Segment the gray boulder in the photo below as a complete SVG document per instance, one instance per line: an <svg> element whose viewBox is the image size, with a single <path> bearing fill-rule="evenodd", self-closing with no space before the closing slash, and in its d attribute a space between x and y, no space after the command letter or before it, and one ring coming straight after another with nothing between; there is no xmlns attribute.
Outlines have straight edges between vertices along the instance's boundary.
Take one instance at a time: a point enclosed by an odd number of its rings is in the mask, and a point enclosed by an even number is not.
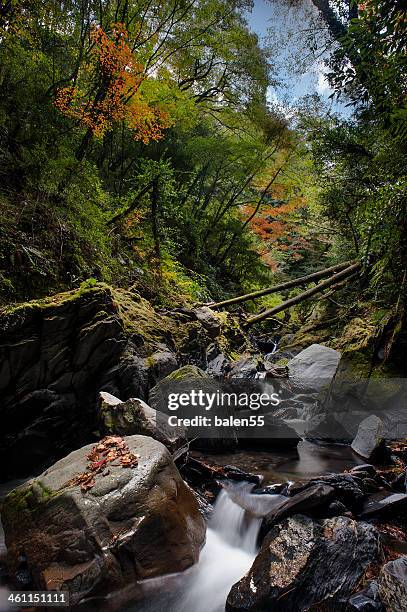
<svg viewBox="0 0 407 612"><path fill-rule="evenodd" d="M8 565L13 576L18 574L21 558L25 557L33 589L38 590L66 590L70 592L72 605L76 605L85 595L103 595L141 579L184 570L197 561L205 535L205 527L195 496L181 478L167 449L158 441L142 436L131 436L120 440L125 443L126 451L137 458L137 466L132 463L126 467L130 455L109 462L105 469L93 472L93 485L83 485L96 449L89 444L59 461L37 478L26 483L8 494L4 501L2 517L8 554Z"/></svg>
<svg viewBox="0 0 407 612"><path fill-rule="evenodd" d="M301 612L312 609L339 610L342 601L350 597L369 565L380 560L381 554L379 536L373 526L365 523L359 523L347 517L339 517L316 521L304 516L296 515L273 527L264 540L260 550L249 572L237 583L233 586L228 596L226 610L231 611L253 611L277 610L281 612Z"/></svg>
<svg viewBox="0 0 407 612"><path fill-rule="evenodd" d="M337 351L323 345L313 344L302 351L289 361L287 365L290 377L300 380L309 381L313 388L320 388L329 384L334 377L340 360L341 354Z"/></svg>
<svg viewBox="0 0 407 612"><path fill-rule="evenodd" d="M363 420L360 424L355 438L353 441L351 446L354 452L368 460L376 459L385 454L385 442L383 438L383 423L381 419L375 415L370 415Z"/></svg>
<svg viewBox="0 0 407 612"><path fill-rule="evenodd" d="M140 435L149 436L157 440L163 444L172 452L186 444L186 440L185 431L180 428L170 427L168 424L168 417L152 408L139 398L131 398L124 402L109 393L100 392L99 415L100 428L103 435L116 435L123 436Z"/></svg>
<svg viewBox="0 0 407 612"><path fill-rule="evenodd" d="M206 306L202 306L194 309L192 311L195 315L197 319L208 333L209 337L214 338L220 335L221 331L221 322L219 318L215 312Z"/></svg>
<svg viewBox="0 0 407 612"><path fill-rule="evenodd" d="M379 591L381 598L387 609L393 612L405 612L407 609L407 556L402 556L384 565L379 576Z"/></svg>

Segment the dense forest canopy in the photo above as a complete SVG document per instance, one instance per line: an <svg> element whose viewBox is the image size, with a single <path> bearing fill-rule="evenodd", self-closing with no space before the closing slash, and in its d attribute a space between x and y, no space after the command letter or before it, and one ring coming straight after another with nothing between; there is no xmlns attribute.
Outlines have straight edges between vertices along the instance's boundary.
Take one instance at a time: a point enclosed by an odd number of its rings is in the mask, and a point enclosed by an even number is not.
<svg viewBox="0 0 407 612"><path fill-rule="evenodd" d="M351 0L271 0L287 11L313 11L308 26L296 34L315 58L321 50L333 96L342 99L350 108L348 116L335 115L317 98L288 111L269 101L278 78L278 50L271 18L269 44L262 44L247 22L253 2L237 0L101 0L72 0L65 2L38 0L10 0L2 4L0 15L0 76L3 94L0 104L1 209L0 276L2 302L30 298L92 278L138 288L160 303L225 296L241 289L256 289L288 275L297 276L341 260L356 259L364 264L366 298L393 304L400 310L405 301L407 258L406 161L406 7L404 1L369 0L359 4Z"/></svg>

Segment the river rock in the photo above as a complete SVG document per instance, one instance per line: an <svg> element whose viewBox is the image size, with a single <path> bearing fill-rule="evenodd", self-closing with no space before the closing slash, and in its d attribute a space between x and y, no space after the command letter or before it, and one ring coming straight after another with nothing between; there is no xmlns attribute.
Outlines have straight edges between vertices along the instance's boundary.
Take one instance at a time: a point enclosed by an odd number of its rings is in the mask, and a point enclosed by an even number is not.
<svg viewBox="0 0 407 612"><path fill-rule="evenodd" d="M383 438L383 423L381 419L375 415L370 415L363 420L360 424L355 438L353 441L351 446L354 452L366 459L370 460L375 459L380 459L385 453L385 442Z"/></svg>
<svg viewBox="0 0 407 612"><path fill-rule="evenodd" d="M260 363L258 358L250 356L245 356L231 364L231 368L229 374L229 378L242 379L255 379L259 370Z"/></svg>
<svg viewBox="0 0 407 612"><path fill-rule="evenodd" d="M210 337L214 338L218 337L221 332L221 322L217 314L207 306L203 306L196 308L192 311L198 320L207 332Z"/></svg>
<svg viewBox="0 0 407 612"><path fill-rule="evenodd" d="M165 411L167 407L164 404L172 387L178 387L177 383L186 382L186 388L193 383L194 380L207 379L209 378L202 369L194 365L187 365L173 371L156 384L149 392L148 402L150 406L157 410Z"/></svg>
<svg viewBox="0 0 407 612"><path fill-rule="evenodd" d="M263 521L260 533L265 534L270 530L273 525L290 516L301 513L309 514L313 515L323 508L327 509L335 494L334 488L328 485L317 484L289 498L282 498L280 504L267 514Z"/></svg>
<svg viewBox="0 0 407 612"><path fill-rule="evenodd" d="M367 519L374 518L392 518L400 516L404 516L407 511L407 494L400 493L396 493L379 500L368 500L365 504L361 513L360 516Z"/></svg>
<svg viewBox="0 0 407 612"><path fill-rule="evenodd" d="M346 474L332 474L326 475L312 479L306 482L293 483L289 488L289 495L293 496L307 489L316 485L326 485L332 487L335 492L335 498L346 506L347 509L356 512L361 510L365 497L365 493L363 489L363 480L352 475Z"/></svg>
<svg viewBox="0 0 407 612"><path fill-rule="evenodd" d="M407 609L407 556L404 556L389 562L383 566L379 576L379 591L381 598L387 609L393 612L405 612Z"/></svg>
<svg viewBox="0 0 407 612"><path fill-rule="evenodd" d="M384 608L380 600L379 589L378 585L376 581L371 581L366 588L353 595L348 601L346 609L346 612L384 612Z"/></svg>
<svg viewBox="0 0 407 612"><path fill-rule="evenodd" d="M260 550L249 572L237 583L233 586L228 596L226 610L231 611L263 612L267 610L275 610L281 612L301 612L312 609L339 610L341 602L350 596L369 565L378 562L381 556L379 536L373 526L365 523L359 523L347 517L339 517L316 521L304 516L296 515L273 527L264 540Z"/></svg>
<svg viewBox="0 0 407 612"><path fill-rule="evenodd" d="M337 351L324 345L314 344L301 351L289 361L287 365L290 377L307 381L313 388L317 389L330 383L335 375L340 360L341 354Z"/></svg>
<svg viewBox="0 0 407 612"><path fill-rule="evenodd" d="M99 413L100 427L102 435L116 435L123 436L140 435L149 436L157 440L163 444L172 452L186 444L187 442L184 429L168 426L167 421L168 417L152 408L140 399L136 398L131 398L124 402L110 394L102 391L100 394Z"/></svg>
<svg viewBox="0 0 407 612"><path fill-rule="evenodd" d="M78 485L70 484L71 479L87 470L87 456L92 450L92 445L81 448L59 461L37 478L17 488L5 498L2 515L11 574L16 575L23 557L31 576L31 587L37 590L66 590L70 592L73 606L85 595L104 594L140 579L181 571L196 562L205 536L205 527L195 496L181 478L167 449L157 441L140 435L123 438L130 452L139 457L136 467L123 467L116 461L109 463L106 472L96 474L94 486L85 492Z"/></svg>

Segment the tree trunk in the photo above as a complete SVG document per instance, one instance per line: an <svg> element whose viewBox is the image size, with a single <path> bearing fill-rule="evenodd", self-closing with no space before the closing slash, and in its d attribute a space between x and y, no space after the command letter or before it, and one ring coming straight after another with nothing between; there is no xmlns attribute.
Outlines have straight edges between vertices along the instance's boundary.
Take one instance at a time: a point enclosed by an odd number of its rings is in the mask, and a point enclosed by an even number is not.
<svg viewBox="0 0 407 612"><path fill-rule="evenodd" d="M273 316L278 313L284 311L293 306L306 300L314 295L335 284L339 281L353 275L357 271L361 268L361 263L355 263L322 282L310 289L284 302L278 306L247 319L246 324L248 326Z"/></svg>
<svg viewBox="0 0 407 612"><path fill-rule="evenodd" d="M216 308L244 302L250 300L258 298L262 296L267 295L283 290L291 288L323 278L348 267L355 262L350 261L335 265L317 272L301 277L261 290L226 300L216 303L212 303L206 304L212 308Z"/></svg>

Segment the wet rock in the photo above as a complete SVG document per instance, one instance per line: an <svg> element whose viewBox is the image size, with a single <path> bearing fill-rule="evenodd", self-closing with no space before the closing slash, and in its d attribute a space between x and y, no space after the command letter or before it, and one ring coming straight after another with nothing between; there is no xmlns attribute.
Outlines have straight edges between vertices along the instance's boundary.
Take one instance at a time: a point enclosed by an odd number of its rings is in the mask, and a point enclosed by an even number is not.
<svg viewBox="0 0 407 612"><path fill-rule="evenodd" d="M380 596L387 610L391 610L391 612L405 612L407 609L407 556L404 556L389 562L383 566L378 579Z"/></svg>
<svg viewBox="0 0 407 612"><path fill-rule="evenodd" d="M346 473L344 474L332 474L312 479L304 483L295 483L290 486L289 491L290 497L318 484L323 485L327 485L333 488L335 492L335 498L346 506L347 509L357 512L361 510L365 496L363 489L363 481L356 477Z"/></svg>
<svg viewBox="0 0 407 612"><path fill-rule="evenodd" d="M259 370L259 359L255 357L247 356L236 361L231 364L231 368L229 373L229 377L238 379L242 378L247 379L255 379L257 374Z"/></svg>
<svg viewBox="0 0 407 612"><path fill-rule="evenodd" d="M374 415L370 415L363 420L359 425L357 434L351 445L354 452L366 459L370 460L374 459L379 460L386 454L385 441L383 438L383 423L381 419Z"/></svg>
<svg viewBox="0 0 407 612"><path fill-rule="evenodd" d="M21 556L25 556L34 590L69 590L73 606L85 595L102 595L132 583L136 580L184 570L196 561L204 539L205 527L195 496L181 478L167 449L157 441L143 436L124 437L130 452L138 456L138 464L134 467L123 467L116 461L109 463L107 471L96 474L94 487L85 491L70 482L72 478L88 469L87 456L92 450L92 445L77 450L55 464L40 476L16 489L5 498L2 515L10 569L13 576L18 570Z"/></svg>
<svg viewBox="0 0 407 612"><path fill-rule="evenodd" d="M208 379L208 377L202 369L194 365L187 365L173 371L167 376L160 381L150 390L148 399L149 403L154 409L163 411L166 410L166 404L164 407L163 402L166 403L168 392L173 385L171 383L180 383L184 381L188 384L200 379Z"/></svg>
<svg viewBox="0 0 407 612"><path fill-rule="evenodd" d="M270 512L264 519L261 529L261 534L265 535L270 530L273 525L290 516L301 513L314 516L323 509L327 509L329 503L333 500L335 493L334 488L328 485L317 484L293 496L283 500L281 504Z"/></svg>
<svg viewBox="0 0 407 612"><path fill-rule="evenodd" d="M290 377L307 380L315 389L330 383L335 375L341 355L338 351L322 345L317 344L313 344L302 351L289 361L287 365Z"/></svg>
<svg viewBox="0 0 407 612"><path fill-rule="evenodd" d="M384 608L380 600L379 589L378 585L376 581L371 581L365 589L353 595L348 601L346 612L384 612Z"/></svg>
<svg viewBox="0 0 407 612"><path fill-rule="evenodd" d="M183 478L193 487L209 491L213 494L218 494L222 487L221 481L228 480L236 482L240 482L251 483L258 486L262 480L261 476L243 471L236 467L231 465L222 466L208 463L208 462L192 457L190 454L181 458L177 464L181 473Z"/></svg>
<svg viewBox="0 0 407 612"><path fill-rule="evenodd" d="M114 435L125 436L138 435L149 436L157 440L163 444L172 452L183 446L187 443L185 431L180 428L170 427L168 425L167 417L149 406L139 398L131 398L127 401L123 402L109 393L101 392L100 395L99 412L100 430L103 435Z"/></svg>
<svg viewBox="0 0 407 612"><path fill-rule="evenodd" d="M373 526L365 523L359 523L347 517L339 517L317 521L301 515L296 515L273 527L264 540L260 550L249 572L237 583L233 586L228 596L226 610L231 611L253 611L277 610L281 612L301 612L312 609L340 610L342 602L351 595L369 565L378 562L381 556L379 537Z"/></svg>
<svg viewBox="0 0 407 612"><path fill-rule="evenodd" d="M368 500L364 506L360 516L365 519L376 518L392 518L405 515L407 511L407 494L400 493L396 493L379 500Z"/></svg>
<svg viewBox="0 0 407 612"><path fill-rule="evenodd" d="M209 361L208 360L208 365L206 371L207 375L216 378L222 378L229 372L230 368L230 361L223 353L219 353L216 357Z"/></svg>

